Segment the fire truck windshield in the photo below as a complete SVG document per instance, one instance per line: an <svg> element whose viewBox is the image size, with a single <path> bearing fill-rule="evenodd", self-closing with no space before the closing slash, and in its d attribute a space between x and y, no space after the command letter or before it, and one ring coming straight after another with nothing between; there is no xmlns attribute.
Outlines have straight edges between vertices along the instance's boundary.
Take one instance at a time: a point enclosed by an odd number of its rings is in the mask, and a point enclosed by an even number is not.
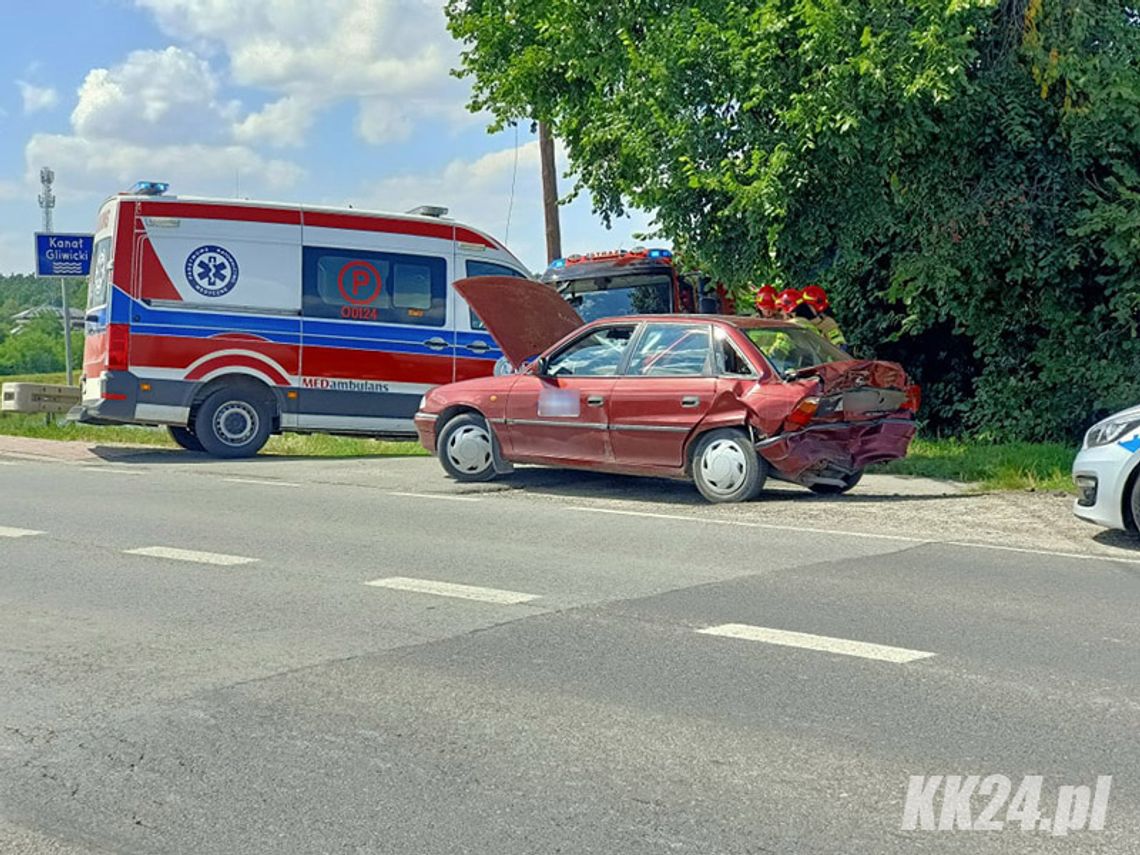
<svg viewBox="0 0 1140 855"><path fill-rule="evenodd" d="M571 283L562 294L586 322L608 317L641 314L665 314L673 312L673 282L667 275L646 280L645 277L631 277L627 282L616 276L608 280L582 280Z"/></svg>

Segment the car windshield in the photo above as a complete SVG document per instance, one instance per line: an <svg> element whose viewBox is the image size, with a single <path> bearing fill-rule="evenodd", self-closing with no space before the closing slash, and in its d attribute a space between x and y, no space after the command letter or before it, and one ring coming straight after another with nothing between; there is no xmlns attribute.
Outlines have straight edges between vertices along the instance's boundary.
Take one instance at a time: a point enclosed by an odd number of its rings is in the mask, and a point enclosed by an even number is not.
<svg viewBox="0 0 1140 855"><path fill-rule="evenodd" d="M636 283L631 281L627 284L620 281L601 283L596 280L587 280L573 283L565 292L566 299L586 323L602 318L642 314L666 314L672 312L672 282L667 278L657 278L652 281Z"/></svg>
<svg viewBox="0 0 1140 855"><path fill-rule="evenodd" d="M780 374L831 362L849 360L849 356L828 342L814 330L790 327L761 327L745 329L745 333Z"/></svg>

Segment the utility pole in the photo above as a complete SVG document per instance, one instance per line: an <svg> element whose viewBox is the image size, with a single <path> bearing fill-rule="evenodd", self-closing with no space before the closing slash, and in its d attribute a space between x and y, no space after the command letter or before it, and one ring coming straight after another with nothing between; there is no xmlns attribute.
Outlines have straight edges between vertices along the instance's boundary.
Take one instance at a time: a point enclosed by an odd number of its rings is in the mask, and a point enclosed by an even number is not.
<svg viewBox="0 0 1140 855"><path fill-rule="evenodd" d="M540 121L538 126L539 132L539 143L545 222L547 257L548 263L562 256L556 171L553 140L548 123Z"/></svg>
<svg viewBox="0 0 1140 855"><path fill-rule="evenodd" d="M42 191L38 198L39 205L43 212L43 231L49 234L53 232L53 211L56 200L52 188L54 180L54 171L47 167L42 167L40 173ZM67 385L73 385L71 338L71 321L66 278L60 277L62 319L63 323Z"/></svg>

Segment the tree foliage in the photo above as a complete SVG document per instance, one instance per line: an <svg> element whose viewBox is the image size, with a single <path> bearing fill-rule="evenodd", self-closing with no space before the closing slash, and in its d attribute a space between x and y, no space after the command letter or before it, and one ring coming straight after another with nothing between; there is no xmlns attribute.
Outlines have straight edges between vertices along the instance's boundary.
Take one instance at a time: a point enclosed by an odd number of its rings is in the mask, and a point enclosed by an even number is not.
<svg viewBox="0 0 1140 855"><path fill-rule="evenodd" d="M473 79L472 108L491 112L496 126L528 119L548 120L567 147L579 190L591 193L598 214L609 218L631 205L654 212L658 229L707 272L738 289L759 281L826 285L850 340L862 352L900 360L924 383L926 419L936 428L1011 438L1066 438L1098 414L1140 400L1140 17L1135 9L1115 0L453 0L446 7L453 34L465 44L460 74Z"/></svg>

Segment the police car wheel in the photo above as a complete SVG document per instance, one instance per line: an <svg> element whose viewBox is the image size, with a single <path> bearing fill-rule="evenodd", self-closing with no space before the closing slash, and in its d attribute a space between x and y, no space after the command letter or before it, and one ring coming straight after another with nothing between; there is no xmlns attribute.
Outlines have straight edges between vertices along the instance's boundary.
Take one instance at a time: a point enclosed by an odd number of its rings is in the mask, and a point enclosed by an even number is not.
<svg viewBox="0 0 1140 855"><path fill-rule="evenodd" d="M474 482L489 481L496 477L495 462L495 436L482 416L470 413L456 416L447 422L440 433L437 445L437 452L442 466L451 477L460 482Z"/></svg>
<svg viewBox="0 0 1140 855"><path fill-rule="evenodd" d="M168 426L168 432L176 444L185 450L195 452L203 452L204 448L192 431L187 428L178 426Z"/></svg>
<svg viewBox="0 0 1140 855"><path fill-rule="evenodd" d="M723 429L712 431L700 437L694 449L692 465L692 474L696 487L705 499L714 503L741 502L754 498L762 487L767 475L767 464L757 453L746 433L737 429Z"/></svg>
<svg viewBox="0 0 1140 855"><path fill-rule="evenodd" d="M261 449L269 437L271 429L271 411L267 403L252 396L244 390L222 388L208 396L198 408L194 421L194 435L201 444L204 451L215 457L234 458L253 456Z"/></svg>
<svg viewBox="0 0 1140 855"><path fill-rule="evenodd" d="M860 481L863 475L863 470L857 470L841 479L844 483L842 486L834 484L813 484L808 487L813 492L820 495L838 495L846 493L855 487Z"/></svg>

